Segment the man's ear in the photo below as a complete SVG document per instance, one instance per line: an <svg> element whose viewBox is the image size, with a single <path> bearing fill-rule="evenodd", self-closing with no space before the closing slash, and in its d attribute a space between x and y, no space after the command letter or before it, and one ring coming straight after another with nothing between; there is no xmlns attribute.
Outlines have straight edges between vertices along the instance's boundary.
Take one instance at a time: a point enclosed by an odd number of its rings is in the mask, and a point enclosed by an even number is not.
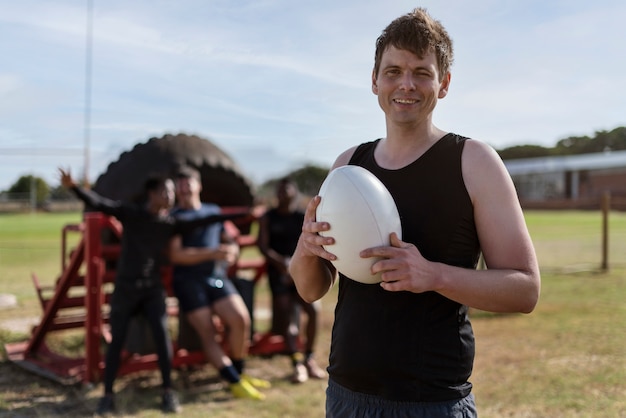
<svg viewBox="0 0 626 418"><path fill-rule="evenodd" d="M438 97L440 99L445 98L448 92L451 79L451 74L449 71L444 77L441 82Z"/></svg>
<svg viewBox="0 0 626 418"><path fill-rule="evenodd" d="M378 95L378 93L377 78L375 73L373 70L372 75L372 92L376 95Z"/></svg>

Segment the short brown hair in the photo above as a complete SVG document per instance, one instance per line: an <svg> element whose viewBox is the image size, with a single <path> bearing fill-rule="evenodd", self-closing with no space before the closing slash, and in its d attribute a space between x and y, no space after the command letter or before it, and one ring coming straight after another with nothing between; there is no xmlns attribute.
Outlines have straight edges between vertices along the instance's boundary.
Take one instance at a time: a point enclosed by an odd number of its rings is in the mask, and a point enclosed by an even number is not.
<svg viewBox="0 0 626 418"><path fill-rule="evenodd" d="M185 179L192 178L196 180L201 181L201 177L199 171L196 169L192 167L188 166L184 166L179 168L176 172L175 177L177 179Z"/></svg>
<svg viewBox="0 0 626 418"><path fill-rule="evenodd" d="M431 51L435 53L439 69L439 76L441 80L448 73L453 62L453 47L452 40L440 21L433 19L424 8L415 8L412 12L395 19L386 27L376 41L376 47L374 69L374 73L377 77L379 71L383 53L390 46L409 51L422 58Z"/></svg>

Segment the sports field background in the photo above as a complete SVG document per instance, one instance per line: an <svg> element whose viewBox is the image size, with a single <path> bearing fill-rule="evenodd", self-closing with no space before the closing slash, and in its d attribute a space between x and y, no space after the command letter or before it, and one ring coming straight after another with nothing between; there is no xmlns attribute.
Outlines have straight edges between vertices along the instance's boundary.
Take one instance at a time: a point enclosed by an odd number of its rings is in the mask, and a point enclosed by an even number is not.
<svg viewBox="0 0 626 418"><path fill-rule="evenodd" d="M602 252L602 217L600 212L572 211L552 212L528 211L526 218L538 254L542 275L542 294L536 310L530 315L503 315L471 311L477 342L476 364L472 379L480 416L488 418L513 417L584 417L603 418L626 417L626 212L611 212L609 218L609 270L600 272ZM61 229L65 224L80 222L80 213L0 215L0 292L17 296L18 307L0 310L0 344L27 339L24 322L40 316L41 310L30 276L35 272L43 284L53 284L60 273L60 253ZM276 356L270 359L250 358L250 373L272 379L274 387L267 392L267 400L263 403L233 400L223 388L213 369L208 366L192 375L191 386L182 385L180 374L173 375L185 410L182 416L221 418L247 416L272 418L279 417L317 418L323 416L325 382L310 382L295 387L285 380L291 368L286 357ZM101 393L101 384L90 387L65 387L27 372L6 361L3 352L0 358L0 417L73 417L90 416ZM126 417L162 417L157 407L159 378L157 372L148 372L117 379L118 403ZM317 356L322 367L327 364L328 348L336 288L322 300L322 320ZM81 352L81 334L59 335L57 342L64 350ZM259 307L269 306L266 283L262 281L256 294ZM9 330L6 323L22 324L22 330ZM77 233L68 233L69 241L78 239ZM260 320L259 329L267 326L267 320Z"/></svg>
<svg viewBox="0 0 626 418"><path fill-rule="evenodd" d="M600 268L602 262L603 234L603 214L599 211L527 211L525 215L527 223L539 260L542 271L560 271L595 270ZM626 266L626 212L613 212L608 213L608 261L609 267Z"/></svg>

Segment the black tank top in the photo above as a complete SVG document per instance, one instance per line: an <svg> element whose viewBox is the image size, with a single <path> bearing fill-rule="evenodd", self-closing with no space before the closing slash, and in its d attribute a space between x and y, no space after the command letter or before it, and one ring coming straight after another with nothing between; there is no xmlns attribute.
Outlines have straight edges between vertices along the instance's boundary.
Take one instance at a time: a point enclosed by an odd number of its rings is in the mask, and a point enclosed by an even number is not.
<svg viewBox="0 0 626 418"><path fill-rule="evenodd" d="M335 312L330 358L329 374L334 381L353 391L371 394L398 401L441 401L462 398L471 392L471 384L468 380L472 370L474 355L474 338L467 307L454 302L435 292L417 294L409 292L387 292L378 285L362 284L340 275L338 300ZM466 268L476 269L480 251L473 215L473 207L464 183L461 170L461 156L466 138L453 134L447 134L415 161L407 166L397 170L382 169L375 161L374 152L379 140L359 145L349 163L367 168L385 184L394 198L401 218L403 241L415 244L426 259Z"/></svg>

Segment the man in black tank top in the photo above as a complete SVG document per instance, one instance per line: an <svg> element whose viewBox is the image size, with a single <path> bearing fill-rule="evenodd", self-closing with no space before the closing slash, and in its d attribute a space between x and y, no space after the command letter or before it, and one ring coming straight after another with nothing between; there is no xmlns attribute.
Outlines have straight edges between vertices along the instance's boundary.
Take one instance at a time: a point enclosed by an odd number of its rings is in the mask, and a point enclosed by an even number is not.
<svg viewBox="0 0 626 418"><path fill-rule="evenodd" d="M493 312L531 312L537 303L540 289L540 276L535 253L512 181L498 155L487 144L440 130L431 121L438 100L447 96L453 57L452 41L444 27L423 9L419 8L391 22L377 40L372 81L372 89L385 115L387 137L353 147L338 156L333 168L348 164L363 166L378 177L393 195L402 223L402 240L391 233L389 246L363 249L360 256L381 258L372 267L372 273L382 273L382 283L365 285L338 272L334 266L332 226L325 222L316 222L315 212L321 198L317 196L307 205L302 231L290 265L290 272L303 299L312 302L324 296L339 277L339 290L332 335L326 407L326 417L476 417L476 409L470 381L474 357L474 337L468 313L470 307ZM481 253L488 269L475 270ZM329 238L317 233L329 230Z"/></svg>

